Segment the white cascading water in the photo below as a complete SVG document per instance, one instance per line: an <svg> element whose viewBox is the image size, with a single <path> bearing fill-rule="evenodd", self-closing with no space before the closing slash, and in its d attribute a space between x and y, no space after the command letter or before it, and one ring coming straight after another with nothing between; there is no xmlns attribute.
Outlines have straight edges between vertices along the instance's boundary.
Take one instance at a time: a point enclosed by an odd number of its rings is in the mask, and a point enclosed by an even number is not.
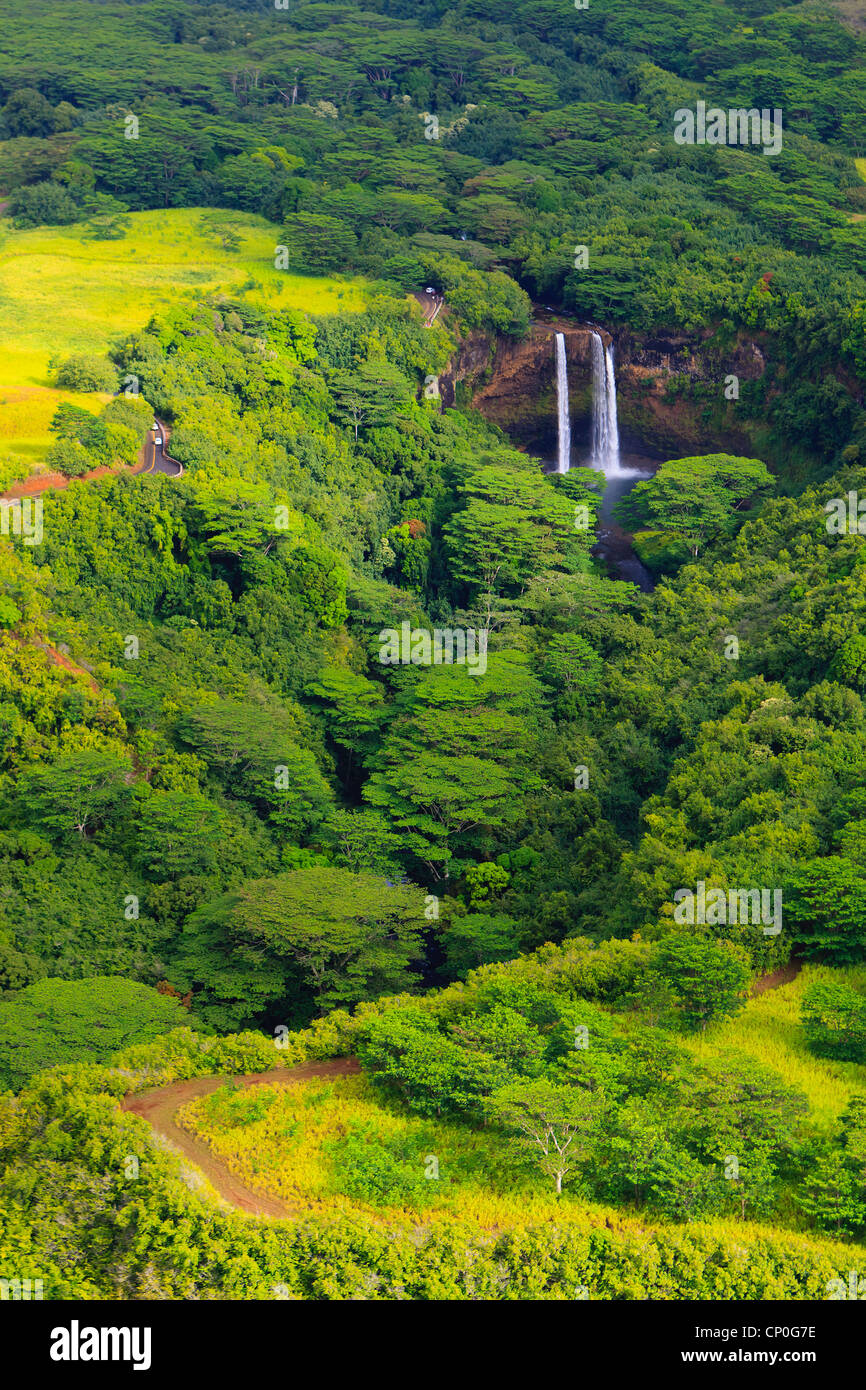
<svg viewBox="0 0 866 1390"><path fill-rule="evenodd" d="M570 423L566 349L564 334L558 332L555 336L555 348L558 418L558 450L557 473L568 473L570 466Z"/></svg>
<svg viewBox="0 0 866 1390"><path fill-rule="evenodd" d="M592 331L593 392L592 415L592 451L590 467L603 471L606 476L620 475L623 471L620 461L615 373L612 341L605 350L601 334L596 330Z"/></svg>

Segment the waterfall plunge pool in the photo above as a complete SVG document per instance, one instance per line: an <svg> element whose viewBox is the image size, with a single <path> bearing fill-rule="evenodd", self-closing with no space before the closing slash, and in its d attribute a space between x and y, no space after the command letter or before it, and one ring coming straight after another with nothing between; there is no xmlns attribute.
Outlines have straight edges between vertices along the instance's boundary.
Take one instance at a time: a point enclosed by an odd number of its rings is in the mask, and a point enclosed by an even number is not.
<svg viewBox="0 0 866 1390"><path fill-rule="evenodd" d="M633 537L614 520L613 511L617 503L639 482L650 478L657 468L658 463L638 455L619 454L620 472L606 476L597 529L598 540L591 550L594 556L604 562L611 577L633 582L643 592L651 592L655 587L657 579L638 557L633 547ZM592 467L592 460L584 460L571 466Z"/></svg>
<svg viewBox="0 0 866 1390"><path fill-rule="evenodd" d="M621 453L619 434L614 345L611 339L605 347L601 331L590 325L592 339L593 389L591 431L591 451L588 458L576 461L573 454L566 343L563 331L555 331L554 342L557 405L557 460L545 465L545 471L564 474L581 465L599 471L605 476L605 486L599 518L598 539L591 553L606 565L609 575L635 584L645 593L655 588L655 578L633 550L633 537L616 522L613 515L617 503L637 482L652 476L654 469L649 459Z"/></svg>
<svg viewBox="0 0 866 1390"><path fill-rule="evenodd" d="M615 506L638 482L648 480L659 467L659 460L636 454L622 452L619 456L619 471L606 475L597 528L597 539L591 551L592 555L604 564L610 577L633 583L643 592L653 592L657 579L638 557L633 547L633 537L612 517ZM558 458L541 458L543 470L547 475L581 468L598 469L598 465L591 455L571 448L568 470L560 470Z"/></svg>

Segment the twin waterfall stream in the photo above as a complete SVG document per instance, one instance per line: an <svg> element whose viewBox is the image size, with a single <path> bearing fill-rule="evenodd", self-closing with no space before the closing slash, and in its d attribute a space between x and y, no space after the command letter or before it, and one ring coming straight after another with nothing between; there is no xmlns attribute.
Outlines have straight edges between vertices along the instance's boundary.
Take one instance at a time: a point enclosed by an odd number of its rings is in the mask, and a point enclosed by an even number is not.
<svg viewBox="0 0 866 1390"><path fill-rule="evenodd" d="M592 329L593 392L592 401L592 451L588 466L601 471L607 476L623 473L620 463L616 389L613 345L612 340L605 349L600 332ZM565 335L557 331L555 338L558 426L558 450L557 473L568 473L571 465L571 441L569 395Z"/></svg>
<svg viewBox="0 0 866 1390"><path fill-rule="evenodd" d="M564 334L557 332L555 338L558 426L558 450L557 473L567 473L570 468L570 420L566 349Z"/></svg>
<svg viewBox="0 0 866 1390"><path fill-rule="evenodd" d="M611 573L616 577L636 583L644 592L654 588L653 577L635 554L629 536L613 519L613 509L619 499L639 481L650 477L652 473L639 468L624 466L620 454L613 341L605 348L601 333L595 329L590 329L592 337L592 394L591 451L583 466L604 473L605 487L600 514L599 540L593 552L606 562ZM555 338L558 444L556 472L564 475L571 469L571 427L565 334L557 331Z"/></svg>

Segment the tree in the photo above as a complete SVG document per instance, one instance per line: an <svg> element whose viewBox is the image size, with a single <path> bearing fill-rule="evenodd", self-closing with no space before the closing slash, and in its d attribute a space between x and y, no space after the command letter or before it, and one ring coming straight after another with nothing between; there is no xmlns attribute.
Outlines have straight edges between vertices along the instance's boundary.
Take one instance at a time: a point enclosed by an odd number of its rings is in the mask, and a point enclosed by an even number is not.
<svg viewBox="0 0 866 1390"><path fill-rule="evenodd" d="M79 206L67 188L52 181L45 181L16 189L10 201L10 208L17 227L26 228L47 225L67 225L79 219L82 214Z"/></svg>
<svg viewBox="0 0 866 1390"><path fill-rule="evenodd" d="M621 320L626 316L639 288L639 277L636 271L634 256L612 253L592 252L591 271L570 272L565 284L564 301L568 307L582 316Z"/></svg>
<svg viewBox="0 0 866 1390"><path fill-rule="evenodd" d="M281 827L295 843L304 843L322 824L330 813L333 805L333 793L320 772L315 756L309 749L287 746L282 753L280 762L252 783L252 788L270 808L270 821Z"/></svg>
<svg viewBox="0 0 866 1390"><path fill-rule="evenodd" d="M131 218L122 211L105 209L97 213L92 213L85 224L84 235L88 240L97 241L115 241L125 239L132 226ZM114 199L105 199L112 204L119 202Z"/></svg>
<svg viewBox="0 0 866 1390"><path fill-rule="evenodd" d="M252 557L254 573L258 557L271 553L280 538L272 491L262 483L236 479L230 487L222 480L210 486L197 488L195 499L195 524L210 554L218 557L223 555L247 561ZM289 522L299 522L303 527L304 519L289 511Z"/></svg>
<svg viewBox="0 0 866 1390"><path fill-rule="evenodd" d="M198 226L200 233L205 236L215 236L224 251L235 252L239 251L242 241L237 225L229 218L220 214L209 214L200 218Z"/></svg>
<svg viewBox="0 0 866 1390"><path fill-rule="evenodd" d="M335 867L315 867L267 879L247 881L239 889L208 903L189 918L173 973L202 994L195 996L195 1006L207 1008L220 997L231 998L234 973L243 986L247 963L262 962L267 985L256 991L243 1018L254 1016L265 1003L275 1003L299 987L308 1002L312 1000L321 1012L412 985L411 963L420 957L424 899L417 887L390 883L370 873L354 874ZM240 972L232 964L238 955Z"/></svg>
<svg viewBox="0 0 866 1390"><path fill-rule="evenodd" d="M676 1010L688 1028L700 1027L703 1032L709 1020L733 1016L741 1009L750 973L747 954L730 941L715 942L710 939L683 933L668 935L655 945L649 959L644 988L651 990L656 981L671 992Z"/></svg>
<svg viewBox="0 0 866 1390"><path fill-rule="evenodd" d="M61 473L67 477L80 477L92 470L95 465L84 446L78 439L61 438L50 446L46 455L46 462L49 468Z"/></svg>
<svg viewBox="0 0 866 1390"><path fill-rule="evenodd" d="M841 965L856 964L862 961L866 940L866 890L860 865L842 856L828 855L822 858L807 859L795 867L785 888L785 919L793 928L795 939L807 957L825 960Z"/></svg>
<svg viewBox="0 0 866 1390"><path fill-rule="evenodd" d="M60 402L51 420L50 430L62 439L77 439L85 442L95 431L100 422L90 411L66 402Z"/></svg>
<svg viewBox="0 0 866 1390"><path fill-rule="evenodd" d="M477 327L519 338L525 335L529 327L530 307L529 296L510 276L499 270L485 273L466 263L456 256L433 254L425 258L427 277L430 283L442 289L449 310L468 328Z"/></svg>
<svg viewBox="0 0 866 1390"><path fill-rule="evenodd" d="M748 500L773 488L773 478L761 460L717 454L670 461L663 464L651 480L639 483L617 505L617 516L634 530L649 526L681 539L695 557L710 540L733 529L737 513Z"/></svg>
<svg viewBox="0 0 866 1390"><path fill-rule="evenodd" d="M519 818L524 797L539 786L540 779L532 764L536 702L540 700L540 688L521 653L503 653L490 657L484 677L471 677L463 666L449 665L424 670L401 704L375 759L375 769L364 788L364 800L386 814L407 847L437 878L448 877L455 854L480 834L501 829Z"/></svg>
<svg viewBox="0 0 866 1390"><path fill-rule="evenodd" d="M780 1079L776 1073L744 1057L724 1056L707 1061L690 1080L686 1103L690 1111L689 1135L700 1144L702 1152L722 1168L730 1158L736 1159L736 1168L725 1179L729 1201L737 1202L742 1220L749 1205L758 1212L771 1206L771 1196L779 1163L792 1150L797 1123L809 1112L806 1097Z"/></svg>
<svg viewBox="0 0 866 1390"><path fill-rule="evenodd" d="M648 1206L671 1216L692 1218L704 1214L709 1206L714 1173L690 1151L678 1126L670 1096L659 1103L653 1098L633 1094L624 1096L605 1116L594 1157L598 1167L597 1186L606 1199Z"/></svg>
<svg viewBox="0 0 866 1390"><path fill-rule="evenodd" d="M859 633L855 633L842 642L835 654L828 670L829 679L849 686L860 691L866 691L866 638Z"/></svg>
<svg viewBox="0 0 866 1390"><path fill-rule="evenodd" d="M133 432L123 425L107 423L104 418L99 418L87 410L62 401L51 420L50 430L58 436L59 441L76 441L85 449L90 460L90 467L111 464L118 457L134 457L137 452L138 441ZM57 458L67 458L71 466L76 467L81 454L71 450L57 452Z"/></svg>
<svg viewBox="0 0 866 1390"><path fill-rule="evenodd" d="M30 87L23 87L13 92L2 111L2 119L7 136L12 138L23 136L43 137L53 134L56 125L55 112L51 105L39 91Z"/></svg>
<svg viewBox="0 0 866 1390"><path fill-rule="evenodd" d="M476 1108L490 1071L477 1053L470 1053L455 1041L442 1034L435 1020L419 1006L401 1005L363 1022L357 1041L358 1055L375 1086L391 1097L395 1097L410 1109L427 1116L462 1115Z"/></svg>
<svg viewBox="0 0 866 1390"><path fill-rule="evenodd" d="M504 891L510 880L510 875L507 869L498 863L484 862L469 867L463 878L463 890L470 910L475 910L481 905L485 905Z"/></svg>
<svg viewBox="0 0 866 1390"><path fill-rule="evenodd" d="M563 1183L588 1153L587 1141L596 1121L598 1106L586 1091L563 1087L546 1080L538 1080L530 1083L518 1082L500 1088L488 1099L487 1108L492 1118L506 1128L520 1133L531 1145L542 1171L553 1180L556 1194L561 1195Z"/></svg>
<svg viewBox="0 0 866 1390"><path fill-rule="evenodd" d="M541 1030L521 1012L504 1004L494 1003L492 1007L483 1012L460 1017L450 1025L450 1036L468 1050L494 1060L503 1074L503 1082L519 1076L536 1077L543 1071L544 1059L548 1040Z"/></svg>
<svg viewBox="0 0 866 1390"><path fill-rule="evenodd" d="M560 700L565 714L573 714L583 707L597 691L604 669L604 661L589 643L577 633L555 634L549 642L544 662L541 668L541 676L560 693Z"/></svg>
<svg viewBox="0 0 866 1390"><path fill-rule="evenodd" d="M109 360L93 353L79 353L64 359L54 370L54 383L58 388L78 392L114 392L117 388L117 370Z"/></svg>
<svg viewBox="0 0 866 1390"><path fill-rule="evenodd" d="M300 751L307 735L306 719L298 708L273 705L246 704L235 701L223 701L195 709L180 721L179 733L222 777L227 787L236 794L249 795L254 792L253 779L272 776L288 752Z"/></svg>
<svg viewBox="0 0 866 1390"><path fill-rule="evenodd" d="M866 997L844 984L818 981L807 987L802 1000L802 1019L808 1045L811 1051L819 1056L858 1063L866 1062Z"/></svg>
<svg viewBox="0 0 866 1390"><path fill-rule="evenodd" d="M396 853L399 849L399 838L392 833L387 818L378 812L367 808L353 809L340 807L330 811L324 832L333 844L334 857L341 866L353 872L368 871L394 878L400 875Z"/></svg>
<svg viewBox="0 0 866 1390"><path fill-rule="evenodd" d="M103 406L99 418L105 424L123 425L132 431L142 441L151 426L154 412L152 406L140 395L128 395L123 394L115 397Z"/></svg>
<svg viewBox="0 0 866 1390"><path fill-rule="evenodd" d="M287 591L296 594L302 607L317 625L331 628L340 627L346 617L346 567L340 557L326 546L312 542L304 542L279 551L279 559L285 573Z"/></svg>
<svg viewBox="0 0 866 1390"><path fill-rule="evenodd" d="M519 953L519 934L517 921L502 913L473 912L459 916L451 916L443 926L442 937L449 973L456 978L463 978L471 970L488 963L513 959Z"/></svg>
<svg viewBox="0 0 866 1390"><path fill-rule="evenodd" d="M101 825L118 816L127 797L132 770L128 755L97 749L84 749L79 752L64 754L45 770L35 767L28 768L19 779L17 791L19 802L27 818L55 832L76 831L81 838L91 834Z"/></svg>
<svg viewBox="0 0 866 1390"><path fill-rule="evenodd" d="M144 985L122 978L99 976L75 980L43 979L18 991L14 996L0 1000L0 1081L18 1089L40 1070L62 1063L86 1062L96 1064L107 1061L113 1053L132 1043L143 1043L176 1029L190 1026L189 1014L178 1001Z"/></svg>
<svg viewBox="0 0 866 1390"><path fill-rule="evenodd" d="M322 709L322 716L331 738L351 753L362 754L369 752L376 745L386 714L383 686L347 668L327 666L307 688L307 692Z"/></svg>
<svg viewBox="0 0 866 1390"><path fill-rule="evenodd" d="M866 1224L866 1204L863 1179L840 1148L838 1141L823 1138L806 1145L800 1154L800 1171L796 1185L792 1189L792 1198L797 1207L808 1214L820 1228L839 1234L858 1235Z"/></svg>
<svg viewBox="0 0 866 1390"><path fill-rule="evenodd" d="M339 272L346 274L351 271L357 248L357 239L350 223L337 218L304 211L300 211L287 218L284 229L285 243L288 249L290 263L306 271L317 273Z"/></svg>
<svg viewBox="0 0 866 1390"><path fill-rule="evenodd" d="M385 362L367 361L353 371L336 373L331 388L337 407L338 414L353 427L355 440L359 440L359 429L369 430L389 423L407 410L413 395L409 381L401 371Z"/></svg>
<svg viewBox="0 0 866 1390"><path fill-rule="evenodd" d="M186 791L153 791L142 800L136 817L137 859L144 869L159 879L211 873L216 867L219 849L226 832L224 819L218 807L204 796Z"/></svg>
<svg viewBox="0 0 866 1390"><path fill-rule="evenodd" d="M532 578L545 570L563 567L565 542L573 535L574 508L568 497L550 484L543 474L512 456L483 456L458 491L462 504L443 529L453 576L485 595L520 597Z"/></svg>
<svg viewBox="0 0 866 1390"><path fill-rule="evenodd" d="M304 838L323 821L333 802L333 795L318 766L314 751L303 745L309 734L306 717L296 707L245 705L228 701L200 708L183 718L179 726L183 738L216 770L229 793L255 803L291 836Z"/></svg>

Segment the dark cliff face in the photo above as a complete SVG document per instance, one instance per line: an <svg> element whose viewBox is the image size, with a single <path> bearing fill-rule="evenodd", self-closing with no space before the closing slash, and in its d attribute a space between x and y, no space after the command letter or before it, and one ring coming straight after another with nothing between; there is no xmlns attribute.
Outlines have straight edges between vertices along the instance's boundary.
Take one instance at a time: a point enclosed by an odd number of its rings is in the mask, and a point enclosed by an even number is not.
<svg viewBox="0 0 866 1390"><path fill-rule="evenodd" d="M710 346L705 338L686 335L637 334L625 329L615 335L618 402L621 438L625 446L651 456L670 457L720 450L749 455L754 448L749 432L733 414L733 403L725 395L735 389L734 377L739 385L762 376L767 366L761 346L751 339L739 339L724 353Z"/></svg>
<svg viewBox="0 0 866 1390"><path fill-rule="evenodd" d="M448 373L439 381L444 404L470 403L488 419L502 428L517 445L544 456L555 443L557 410L556 397L555 338L557 330L565 334L570 401L575 439L580 440L582 422L588 433L591 410L591 335L588 328L553 320L534 323L526 339L490 338L479 333L464 340Z"/></svg>
<svg viewBox="0 0 866 1390"><path fill-rule="evenodd" d="M621 442L624 449L660 459L721 449L744 454L753 448L747 431L735 420L724 394L733 375L741 383L762 376L766 364L758 341L740 340L721 355L697 335L655 334L618 330L613 334ZM579 448L589 442L592 401L591 328L551 316L535 320L528 337L519 341L476 334L464 339L453 362L439 382L444 404L470 404L502 428L518 446L545 457L555 452L556 432L555 333L561 331L565 335L573 443ZM599 327L604 344L611 342L611 333Z"/></svg>

